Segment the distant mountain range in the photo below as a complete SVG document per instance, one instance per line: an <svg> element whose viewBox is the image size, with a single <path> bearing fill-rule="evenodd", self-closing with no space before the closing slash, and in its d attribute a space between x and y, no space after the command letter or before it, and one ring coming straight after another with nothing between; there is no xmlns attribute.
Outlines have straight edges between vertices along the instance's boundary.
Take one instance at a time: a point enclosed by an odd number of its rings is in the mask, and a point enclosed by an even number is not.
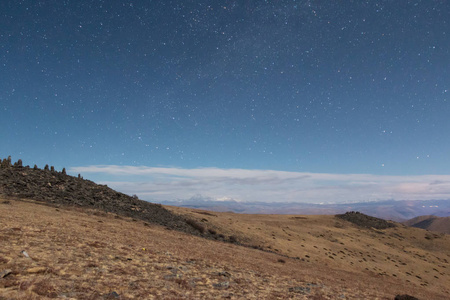
<svg viewBox="0 0 450 300"><path fill-rule="evenodd" d="M340 214L349 211L358 211L365 214L379 218L401 222L420 216L427 215L431 215L441 217L450 217L450 200L420 200L410 201L406 200L400 201L395 201L391 200L387 201L334 204L287 203L281 202L268 203L264 202L240 202L232 200L220 201L204 197L198 196L187 200L165 201L160 204L168 205L208 210L220 212L229 212L253 214L298 214L305 215Z"/></svg>

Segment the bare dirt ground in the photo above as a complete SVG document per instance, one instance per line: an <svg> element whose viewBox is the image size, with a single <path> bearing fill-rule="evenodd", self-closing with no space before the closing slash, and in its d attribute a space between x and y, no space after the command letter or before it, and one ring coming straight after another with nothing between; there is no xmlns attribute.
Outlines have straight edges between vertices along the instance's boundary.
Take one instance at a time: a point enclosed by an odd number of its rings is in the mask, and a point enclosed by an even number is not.
<svg viewBox="0 0 450 300"><path fill-rule="evenodd" d="M195 236L109 213L81 208L48 206L37 202L0 199L0 299L215 299L219 298L238 299L393 299L398 294L409 294L421 299L450 299L449 277L450 241L449 236L433 234L419 229L399 227L382 230L364 229L331 216L243 215L174 208L168 209L195 219L208 230L265 251Z"/></svg>

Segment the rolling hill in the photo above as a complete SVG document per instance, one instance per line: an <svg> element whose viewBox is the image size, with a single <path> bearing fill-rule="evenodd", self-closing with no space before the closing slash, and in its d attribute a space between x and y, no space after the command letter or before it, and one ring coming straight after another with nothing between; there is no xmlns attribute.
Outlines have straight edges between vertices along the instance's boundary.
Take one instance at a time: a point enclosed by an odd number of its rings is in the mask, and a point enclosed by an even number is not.
<svg viewBox="0 0 450 300"><path fill-rule="evenodd" d="M0 169L0 299L215 299L219 298L238 299L393 299L398 295L410 295L420 299L448 299L450 295L449 281L450 237L352 212L340 216L330 215L261 215L218 212L168 206L149 205L142 201L77 178L58 172L15 166Z"/></svg>
<svg viewBox="0 0 450 300"><path fill-rule="evenodd" d="M402 223L406 225L431 231L433 231L443 233L450 234L450 217L439 217L435 216L431 215L433 216L421 216L411 219Z"/></svg>

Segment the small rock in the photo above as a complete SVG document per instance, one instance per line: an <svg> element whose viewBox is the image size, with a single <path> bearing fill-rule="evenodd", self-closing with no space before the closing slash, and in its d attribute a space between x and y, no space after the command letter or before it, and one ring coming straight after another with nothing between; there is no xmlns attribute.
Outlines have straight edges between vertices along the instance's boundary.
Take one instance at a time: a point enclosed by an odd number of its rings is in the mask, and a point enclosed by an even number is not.
<svg viewBox="0 0 450 300"><path fill-rule="evenodd" d="M168 274L170 275L165 275L163 278L166 280L172 280L179 279L183 277L182 274Z"/></svg>
<svg viewBox="0 0 450 300"><path fill-rule="evenodd" d="M3 278L7 276L12 273L12 270L10 269L6 269L0 272L0 278Z"/></svg>
<svg viewBox="0 0 450 300"><path fill-rule="evenodd" d="M419 300L418 298L405 294L403 295L397 295L395 298L395 300Z"/></svg>
<svg viewBox="0 0 450 300"><path fill-rule="evenodd" d="M27 258L30 258L29 254L24 250L20 252Z"/></svg>
<svg viewBox="0 0 450 300"><path fill-rule="evenodd" d="M121 296L116 292L114 291L110 293L105 295L104 296L105 299L117 299Z"/></svg>
<svg viewBox="0 0 450 300"><path fill-rule="evenodd" d="M231 277L231 274L228 272L224 271L222 272L218 272L218 275L221 276L227 277Z"/></svg>
<svg viewBox="0 0 450 300"><path fill-rule="evenodd" d="M304 294L309 294L311 291L310 287L296 286L298 287L295 287L289 288L289 292L292 292Z"/></svg>
<svg viewBox="0 0 450 300"><path fill-rule="evenodd" d="M213 287L217 289L225 289L229 287L230 283L227 281L223 282L213 284Z"/></svg>
<svg viewBox="0 0 450 300"><path fill-rule="evenodd" d="M47 268L45 267L32 267L34 268L30 268L26 270L26 272L32 274L43 273L47 271Z"/></svg>

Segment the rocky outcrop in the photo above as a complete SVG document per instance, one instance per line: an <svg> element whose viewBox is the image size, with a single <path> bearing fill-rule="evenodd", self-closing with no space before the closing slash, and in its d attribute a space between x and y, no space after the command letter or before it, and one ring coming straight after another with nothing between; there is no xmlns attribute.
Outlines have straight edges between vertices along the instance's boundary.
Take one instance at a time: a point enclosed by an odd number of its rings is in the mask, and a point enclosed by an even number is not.
<svg viewBox="0 0 450 300"><path fill-rule="evenodd" d="M391 228L396 226L394 223L381 219L373 217L363 214L359 212L355 212L351 211L353 212L347 212L343 214L336 215L336 217L350 222L362 227L369 228L382 229Z"/></svg>

